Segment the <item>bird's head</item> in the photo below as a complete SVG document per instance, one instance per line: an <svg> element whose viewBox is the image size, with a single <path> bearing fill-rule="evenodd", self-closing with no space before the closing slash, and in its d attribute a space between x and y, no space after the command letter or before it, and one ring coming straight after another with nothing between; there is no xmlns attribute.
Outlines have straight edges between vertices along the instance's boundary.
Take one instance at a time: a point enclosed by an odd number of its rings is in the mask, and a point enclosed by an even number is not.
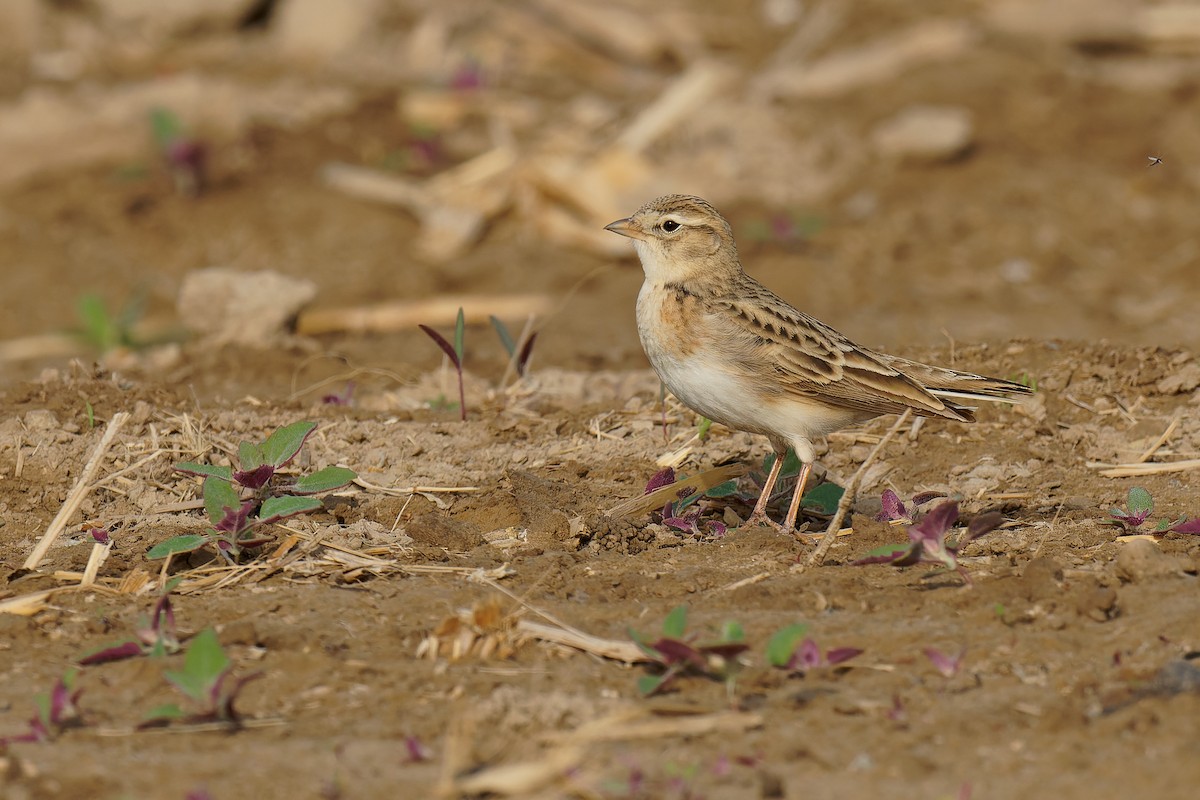
<svg viewBox="0 0 1200 800"><path fill-rule="evenodd" d="M683 195L667 195L646 204L629 217L607 225L604 229L632 238L647 278L659 282L680 282L698 278L713 277L741 269L730 225L709 203L698 197Z"/></svg>

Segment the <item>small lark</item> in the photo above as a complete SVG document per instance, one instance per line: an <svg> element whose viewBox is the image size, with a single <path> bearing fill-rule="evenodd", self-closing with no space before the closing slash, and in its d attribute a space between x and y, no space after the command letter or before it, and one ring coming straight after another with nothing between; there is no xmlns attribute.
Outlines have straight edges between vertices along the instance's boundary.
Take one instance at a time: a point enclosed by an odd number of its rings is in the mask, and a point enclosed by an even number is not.
<svg viewBox="0 0 1200 800"><path fill-rule="evenodd" d="M645 352L661 380L678 399L700 414L735 429L767 436L777 457L747 525L767 523L785 532L792 532L815 454L813 441L843 427L881 415L909 410L918 415L973 422L972 409L953 402L960 399L1011 402L1010 396L1028 393L1028 387L1016 383L927 365L863 348L818 320L792 307L743 271L729 224L709 203L695 196L669 195L650 202L629 217L609 224L605 229L632 238L646 276L637 301L638 330ZM789 445L803 464L783 526L767 519L766 508Z"/></svg>

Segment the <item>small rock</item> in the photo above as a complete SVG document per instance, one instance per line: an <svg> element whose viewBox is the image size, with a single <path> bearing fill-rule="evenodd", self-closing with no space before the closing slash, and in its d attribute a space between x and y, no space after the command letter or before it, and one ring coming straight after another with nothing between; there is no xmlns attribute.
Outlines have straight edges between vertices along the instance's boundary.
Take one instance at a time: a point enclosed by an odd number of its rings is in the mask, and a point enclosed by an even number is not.
<svg viewBox="0 0 1200 800"><path fill-rule="evenodd" d="M1117 592L1110 587L1096 587L1084 592L1079 598L1075 608L1079 614L1100 622L1106 621L1115 617L1119 614L1118 597Z"/></svg>
<svg viewBox="0 0 1200 800"><path fill-rule="evenodd" d="M47 409L35 409L26 413L24 417L24 423L28 431L46 431L58 429L60 425L59 421L53 412Z"/></svg>
<svg viewBox="0 0 1200 800"><path fill-rule="evenodd" d="M1155 388L1160 394L1173 395L1192 391L1200 385L1200 363L1193 361L1179 368L1174 372L1162 378L1156 383Z"/></svg>
<svg viewBox="0 0 1200 800"><path fill-rule="evenodd" d="M284 0L275 13L274 35L276 46L285 56L306 60L326 60L348 48L364 34L376 20L379 3L375 0L341 0L332 4L326 0Z"/></svg>
<svg viewBox="0 0 1200 800"><path fill-rule="evenodd" d="M883 156L917 161L936 162L953 160L965 154L973 142L973 126L969 110L959 107L911 106L878 125L870 135L877 152Z"/></svg>
<svg viewBox="0 0 1200 800"><path fill-rule="evenodd" d="M1027 599L1034 601L1049 599L1058 594L1060 583L1063 577L1063 571L1061 566L1055 559L1048 557L1040 557L1032 560L1025 566L1022 576Z"/></svg>
<svg viewBox="0 0 1200 800"><path fill-rule="evenodd" d="M1125 543L1114 561L1114 572L1122 581L1132 583L1144 580L1171 575L1181 574L1180 566L1175 558L1165 553L1152 541L1145 539L1134 539Z"/></svg>
<svg viewBox="0 0 1200 800"><path fill-rule="evenodd" d="M316 294L316 286L309 280L282 275L273 271L241 272L226 268L209 268L189 273L184 280L177 302L179 316L188 328L206 338L218 342L235 342L252 345L273 343L286 329L287 325Z"/></svg>

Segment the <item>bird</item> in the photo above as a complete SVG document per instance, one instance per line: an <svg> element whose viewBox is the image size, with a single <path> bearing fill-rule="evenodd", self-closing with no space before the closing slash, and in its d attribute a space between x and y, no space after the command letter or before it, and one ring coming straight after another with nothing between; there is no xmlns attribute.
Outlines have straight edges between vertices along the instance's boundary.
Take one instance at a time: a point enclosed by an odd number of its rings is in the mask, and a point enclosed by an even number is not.
<svg viewBox="0 0 1200 800"><path fill-rule="evenodd" d="M743 270L730 225L710 203L696 196L673 194L650 201L630 216L608 224L604 229L631 238L645 275L635 309L641 345L656 373L667 389L694 412L733 429L766 436L776 455L761 493L744 526L768 525L784 533L792 533L815 457L814 442L843 427L882 415L909 412L921 416L972 423L974 409L962 402L991 401L1012 403L1031 391L1024 384L926 364L865 348L812 316L796 309ZM802 464L783 525L769 519L766 508L790 446Z"/></svg>

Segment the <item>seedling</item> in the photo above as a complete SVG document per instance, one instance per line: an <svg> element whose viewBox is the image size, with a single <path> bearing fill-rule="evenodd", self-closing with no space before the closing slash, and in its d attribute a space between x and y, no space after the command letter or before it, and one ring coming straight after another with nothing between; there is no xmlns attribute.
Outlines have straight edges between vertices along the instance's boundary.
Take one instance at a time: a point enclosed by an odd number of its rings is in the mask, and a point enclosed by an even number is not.
<svg viewBox="0 0 1200 800"><path fill-rule="evenodd" d="M925 563L936 564L957 572L968 585L973 584L970 576L958 561L958 553L966 544L996 529L1003 521L1002 515L996 512L982 514L972 519L964 533L952 544L946 543L946 537L957 520L959 512L957 502L950 501L935 507L918 523L908 527L909 543L888 545L871 550L864 557L854 561L855 565L886 563L899 567Z"/></svg>
<svg viewBox="0 0 1200 800"><path fill-rule="evenodd" d="M432 328L424 324L418 325L444 352L456 369L458 382L460 419L466 421L465 393L463 378L463 361L465 324L463 310L460 306L457 314L453 346L440 334Z"/></svg>
<svg viewBox="0 0 1200 800"><path fill-rule="evenodd" d="M170 600L169 589L157 601L149 619L143 618L131 638L104 647L81 658L78 663L82 665L93 665L142 656L160 658L180 651L181 645L176 628L174 615Z"/></svg>
<svg viewBox="0 0 1200 800"><path fill-rule="evenodd" d="M207 181L207 149L200 140L187 134L181 122L172 111L155 107L149 115L153 136L170 173L176 189L181 194L193 197L197 196L205 189Z"/></svg>
<svg viewBox="0 0 1200 800"><path fill-rule="evenodd" d="M669 502L657 513L663 525L685 532L699 534L706 534L719 537L727 534L727 527L721 520L703 517L710 508L697 505L702 498L721 498L734 495L737 491L736 481L730 480L713 487L704 492L699 492L686 487L680 490L679 499ZM644 493L648 494L656 490L682 480L684 476L677 477L673 469L668 467L654 474L648 482Z"/></svg>
<svg viewBox="0 0 1200 800"><path fill-rule="evenodd" d="M531 357L534 344L538 334L534 330L522 344L518 353L517 341L513 339L506 325L494 315L490 315L489 318L518 375L524 377Z"/></svg>
<svg viewBox="0 0 1200 800"><path fill-rule="evenodd" d="M886 488L881 496L881 511L874 519L883 522L902 522L909 525L915 524L917 517L917 510L920 506L928 503L935 499L945 497L945 493L933 491L918 493L911 500L911 509L903 503L895 491Z"/></svg>
<svg viewBox="0 0 1200 800"><path fill-rule="evenodd" d="M830 481L813 487L801 498L801 508L811 509L819 514L828 516L834 514L845 490ZM790 497L792 490L790 479L797 477L802 466L793 449L789 448L785 454L777 485L778 489L771 499L771 503L780 498ZM773 466L776 456L772 452L764 458L762 465L763 481ZM740 497L751 503L757 499L760 487L756 485L755 490ZM758 475L753 478L758 483Z"/></svg>
<svg viewBox="0 0 1200 800"><path fill-rule="evenodd" d="M36 715L30 718L27 732L0 738L0 751L5 750L9 744L25 742L50 742L65 730L82 724L78 704L82 690L74 688L76 671L72 669L67 671L55 684L49 692L35 695Z"/></svg>
<svg viewBox="0 0 1200 800"><path fill-rule="evenodd" d="M96 353L106 354L120 348L136 348L146 343L138 341L133 331L144 311L144 297L138 294L115 314L111 313L103 299L96 293L85 293L76 300L76 314L79 324L73 334Z"/></svg>
<svg viewBox="0 0 1200 800"><path fill-rule="evenodd" d="M330 393L322 396L322 403L327 405L344 406L348 407L352 404L353 395L356 385L354 381L348 381L342 392L338 393Z"/></svg>
<svg viewBox="0 0 1200 800"><path fill-rule="evenodd" d="M686 673L697 674L725 681L728 691L732 694L736 676L741 667L738 657L748 649L741 626L735 622L725 622L718 640L694 645L692 636L686 636L687 614L686 606L680 605L672 610L664 620L659 638L652 643L630 628L628 633L638 647L654 662L663 669L659 674L643 676L638 680L638 690L647 697L660 691L678 675Z"/></svg>
<svg viewBox="0 0 1200 800"><path fill-rule="evenodd" d="M280 470L292 461L316 426L314 422L298 422L276 430L262 444L241 441L238 454L239 468L182 461L174 469L188 474L204 476L203 491L204 507L212 526L206 533L176 536L158 544L146 554L152 559L163 558L176 553L187 553L209 546L233 564L245 550L259 547L272 539L265 532L266 526L283 519L322 508L322 502L313 495L338 489L354 480L357 474L345 467L329 466L311 474L285 480Z"/></svg>
<svg viewBox="0 0 1200 800"><path fill-rule="evenodd" d="M864 650L849 647L831 648L823 653L815 641L810 637L806 636L807 626L802 624L794 624L779 630L769 640L766 653L768 663L775 667L792 672L803 674L811 670L839 665L860 655Z"/></svg>
<svg viewBox="0 0 1200 800"><path fill-rule="evenodd" d="M155 708L148 713L144 724L151 725L180 721L188 723L218 722L236 726L241 720L233 705L242 688L249 682L262 676L261 672L239 677L233 677L233 665L221 647L213 629L208 628L193 637L185 654L183 670L165 672L164 677L187 697L199 711L189 714L176 704L166 704Z"/></svg>
<svg viewBox="0 0 1200 800"><path fill-rule="evenodd" d="M960 650L957 655L951 655L944 653L933 647L926 647L923 652L940 674L947 678L953 678L961 669L966 652L965 647Z"/></svg>
<svg viewBox="0 0 1200 800"><path fill-rule="evenodd" d="M1133 487L1128 490L1125 509L1113 507L1110 511L1110 523L1120 526L1125 534L1134 534L1147 521L1154 509L1154 501L1150 492L1142 487ZM1174 521L1160 520L1151 533L1160 534L1171 532L1190 534L1200 534L1200 519L1188 520L1185 514Z"/></svg>

